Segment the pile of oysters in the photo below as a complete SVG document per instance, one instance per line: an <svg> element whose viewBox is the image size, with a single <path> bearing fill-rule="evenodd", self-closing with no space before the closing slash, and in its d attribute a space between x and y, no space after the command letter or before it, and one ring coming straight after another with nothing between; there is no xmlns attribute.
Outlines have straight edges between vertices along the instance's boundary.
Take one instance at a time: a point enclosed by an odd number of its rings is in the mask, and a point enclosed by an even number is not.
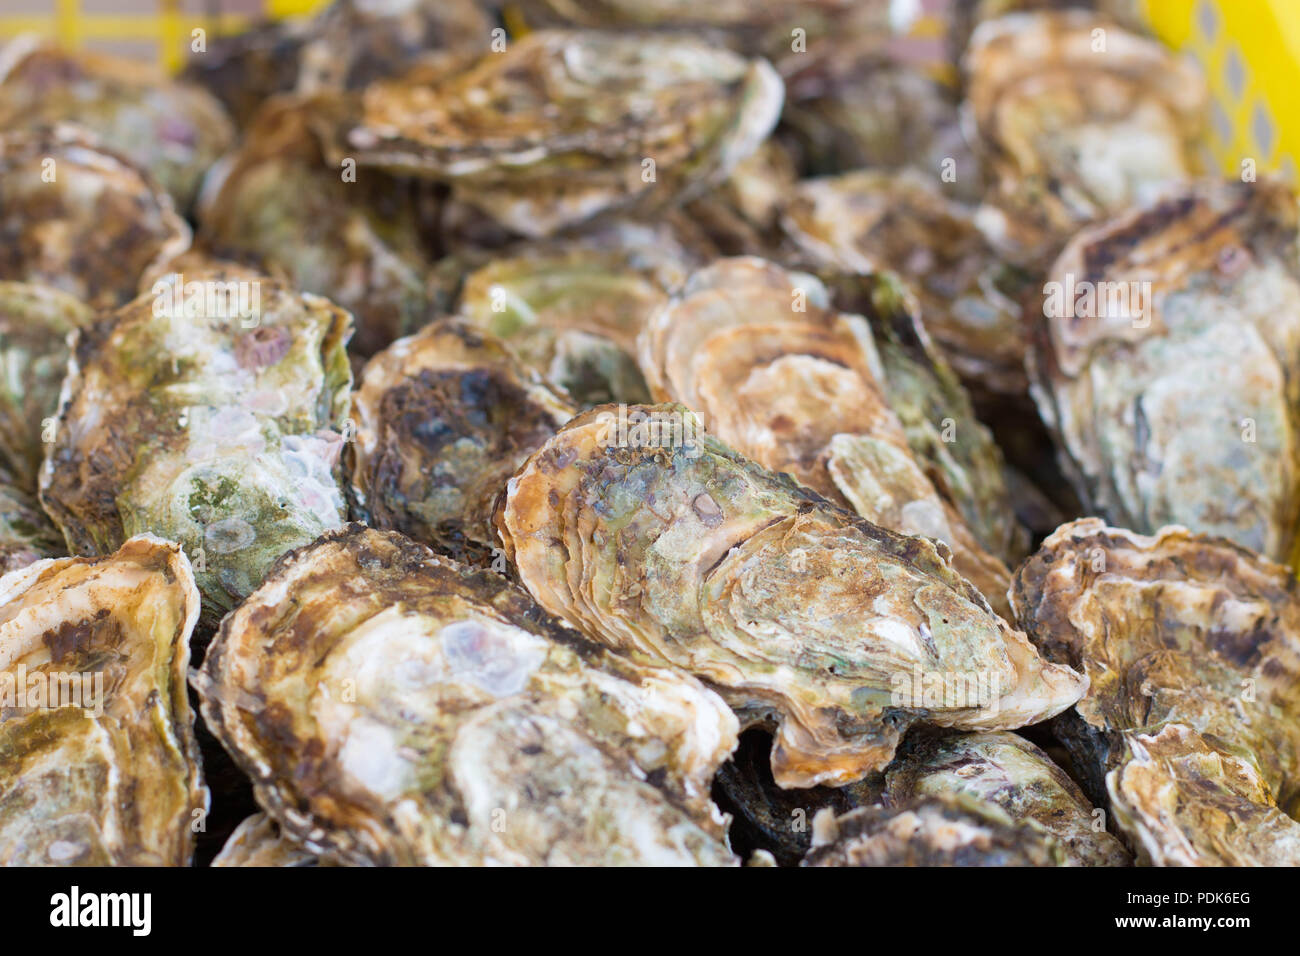
<svg viewBox="0 0 1300 956"><path fill-rule="evenodd" d="M952 5L945 65L906 56L904 5L883 0L514 0L338 0L312 19L199 42L183 75L21 39L0 55L0 864L319 866L330 865L1191 866L1300 864L1300 217L1293 189L1243 159L1240 177L1216 177L1206 157L1207 91L1199 73L1150 37L1124 1L980 0Z"/></svg>

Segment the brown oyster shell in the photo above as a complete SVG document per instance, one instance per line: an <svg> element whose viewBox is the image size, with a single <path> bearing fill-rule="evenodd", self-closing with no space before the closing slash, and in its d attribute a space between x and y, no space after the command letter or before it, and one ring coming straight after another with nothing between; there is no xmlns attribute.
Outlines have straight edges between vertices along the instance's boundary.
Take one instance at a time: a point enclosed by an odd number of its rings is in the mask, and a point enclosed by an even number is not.
<svg viewBox="0 0 1300 956"><path fill-rule="evenodd" d="M992 185L985 223L1007 253L1028 266L1040 268L1081 226L1150 199L1200 170L1199 147L1209 103L1207 88L1199 73L1157 41L1132 34L1105 17L1083 9L1012 14L980 25L971 38L964 63L967 79L966 119Z"/></svg>
<svg viewBox="0 0 1300 956"><path fill-rule="evenodd" d="M177 546L147 534L129 539L116 553L101 559L69 558L39 562L0 578L0 834L0 863L7 865L188 865L208 806L185 681L189 658L189 639L199 613L199 597L187 559ZM18 680L27 694L44 686L44 701L17 698Z"/></svg>
<svg viewBox="0 0 1300 956"><path fill-rule="evenodd" d="M1295 812L1300 786L1300 597L1291 572L1225 540L1194 535L1182 527L1167 527L1150 538L1085 518L1059 528L1018 572L1012 597L1017 619L1047 658L1084 670L1091 688L1061 732L1078 766L1088 773L1095 791L1104 775L1119 826L1146 862L1236 866L1248 862L1296 862L1300 825L1282 811Z"/></svg>
<svg viewBox="0 0 1300 956"><path fill-rule="evenodd" d="M0 469L0 575L21 568L43 558L59 557L66 554L66 547L62 536L50 521L34 496L16 484Z"/></svg>
<svg viewBox="0 0 1300 956"><path fill-rule="evenodd" d="M1300 286L1300 206L1288 188L1278 182L1204 182L1076 235L1056 262L1048 278L1030 370L1039 411L1056 436L1063 466L1089 513L1147 534L1166 524L1183 524L1199 532L1222 535L1276 560L1292 560L1300 518ZM1098 293L1091 306L1086 293L1091 287Z"/></svg>
<svg viewBox="0 0 1300 956"><path fill-rule="evenodd" d="M253 780L258 801L281 828L308 849L354 864L730 864L734 859L723 843L724 821L709 799L709 781L735 744L736 720L717 696L684 675L625 662L551 622L523 593L489 571L470 571L395 533L351 525L285 557L256 594L225 619L196 680L206 721Z"/></svg>
<svg viewBox="0 0 1300 956"><path fill-rule="evenodd" d="M244 819L235 829L211 864L214 867L309 867L322 865L322 858L285 835L274 819L260 811Z"/></svg>
<svg viewBox="0 0 1300 956"><path fill-rule="evenodd" d="M48 285L77 297L95 309L113 308L132 298L141 275L153 265L186 250L190 241L190 228L175 214L170 198L149 176L75 126L64 124L51 127L0 132L0 227L7 239L0 247L0 279Z"/></svg>
<svg viewBox="0 0 1300 956"><path fill-rule="evenodd" d="M528 372L499 341L458 318L436 320L415 336L399 340L368 362L352 403L356 432L351 465L351 493L355 512L374 527L400 532L463 561L483 565L492 561L497 542L491 523L492 508L511 474L575 412L568 398Z"/></svg>
<svg viewBox="0 0 1300 956"><path fill-rule="evenodd" d="M811 276L789 272L757 258L723 259L694 275L672 301L653 315L640 340L640 361L655 398L682 402L701 414L713 434L762 466L791 474L798 482L834 502L894 531L938 538L954 551L954 565L1002 612L1010 573L998 558L984 549L952 502L940 494L912 450L902 421L891 407L884 373L865 318L836 311L824 286Z"/></svg>
<svg viewBox="0 0 1300 956"><path fill-rule="evenodd" d="M620 653L685 669L719 689L750 723L774 723L773 772L779 786L849 783L887 765L904 730L913 720L972 729L1011 729L1058 712L1080 696L1087 684L1069 668L1044 667L1024 637L992 613L982 596L951 567L948 548L927 538L902 536L855 517L705 435L699 417L681 405L616 408L608 406L579 415L527 461L511 481L496 516L499 533L525 584L543 607ZM920 684L940 673L986 678L987 699L977 704L972 693L926 696Z"/></svg>
<svg viewBox="0 0 1300 956"><path fill-rule="evenodd" d="M108 147L117 151L148 172L169 192L178 210L190 210L206 169L231 146L236 133L222 105L203 89L171 79L150 66L129 59L26 42L23 37L0 52L0 130L68 121L88 129Z"/></svg>
<svg viewBox="0 0 1300 956"><path fill-rule="evenodd" d="M510 43L504 53L488 53L469 70L426 80L416 77L369 85L356 106L321 120L333 130L334 158L354 157L359 164L451 182L455 195L517 234L539 238L616 209L668 207L722 179L762 142L775 123L782 99L781 80L764 60L751 60L694 38L591 31L538 31Z"/></svg>

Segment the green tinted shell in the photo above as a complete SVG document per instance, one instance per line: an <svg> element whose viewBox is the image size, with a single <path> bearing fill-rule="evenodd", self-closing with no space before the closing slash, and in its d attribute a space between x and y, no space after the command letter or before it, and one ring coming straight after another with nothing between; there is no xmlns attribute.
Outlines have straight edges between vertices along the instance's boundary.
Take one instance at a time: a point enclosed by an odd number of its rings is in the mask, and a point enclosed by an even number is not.
<svg viewBox="0 0 1300 956"><path fill-rule="evenodd" d="M351 328L350 316L324 299L294 292L255 273L234 268L166 277L133 302L79 331L64 386L56 440L48 449L41 477L41 500L76 554L108 554L130 535L149 530L179 542L191 557L208 614L218 616L253 590L276 557L339 525L347 516L337 474L350 400L351 373L344 347Z"/></svg>

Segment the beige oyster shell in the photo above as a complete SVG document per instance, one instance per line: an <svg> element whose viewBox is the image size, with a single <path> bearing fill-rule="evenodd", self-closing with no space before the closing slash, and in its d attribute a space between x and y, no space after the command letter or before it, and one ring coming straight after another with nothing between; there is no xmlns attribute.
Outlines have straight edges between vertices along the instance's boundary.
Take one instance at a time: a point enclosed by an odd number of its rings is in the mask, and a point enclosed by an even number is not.
<svg viewBox="0 0 1300 956"><path fill-rule="evenodd" d="M635 659L670 664L696 675L723 693L747 723L775 724L772 764L777 784L788 787L849 783L888 764L903 732L915 721L969 729L1008 729L1063 711L1086 690L1086 681L1068 668L1043 664L1022 634L1011 629L952 567L948 548L925 537L900 535L850 514L705 435L701 420L683 405L600 407L574 418L512 477L495 517L502 539L523 581L542 606L596 640Z"/></svg>
<svg viewBox="0 0 1300 956"><path fill-rule="evenodd" d="M1295 864L1300 861L1300 825L1294 818L1300 786L1300 600L1291 571L1221 539L1197 536L1181 527L1167 527L1150 538L1087 518L1059 528L1018 572L1013 598L1018 620L1046 657L1086 672L1090 691L1058 730L1093 788L1109 791L1116 821L1144 862L1185 865Z"/></svg>
<svg viewBox="0 0 1300 956"><path fill-rule="evenodd" d="M409 78L372 84L363 92L356 116L346 109L336 120L336 158L353 156L358 164L426 176L452 184L454 196L478 208L513 232L532 237L545 236L613 209L667 207L723 178L764 140L776 122L782 102L782 82L769 65L692 37L589 31L537 31L512 42L504 53L488 53L469 70L428 80Z"/></svg>
<svg viewBox="0 0 1300 956"><path fill-rule="evenodd" d="M236 828L212 863L213 867L310 867L322 865L321 857L284 835L274 819L260 812L245 818Z"/></svg>
<svg viewBox="0 0 1300 956"><path fill-rule="evenodd" d="M100 559L72 558L42 561L0 577L0 865L188 865L208 806L186 687L190 635L199 613L199 597L188 561L178 547L148 534L128 539L116 553Z"/></svg>
<svg viewBox="0 0 1300 956"><path fill-rule="evenodd" d="M708 798L711 777L736 743L737 721L718 697L684 674L627 663L547 620L526 595L492 572L468 570L399 535L351 525L283 558L260 589L224 621L196 680L206 722L253 780L258 802L288 835L309 849L355 864L732 864L734 859L724 843L724 820Z"/></svg>
<svg viewBox="0 0 1300 956"><path fill-rule="evenodd" d="M206 169L233 143L235 129L221 104L202 88L171 80L153 67L128 59L81 51L72 52L41 44L32 44L22 37L0 52L0 129L68 122L84 127L149 173L169 192L178 210L190 209Z"/></svg>
<svg viewBox="0 0 1300 956"><path fill-rule="evenodd" d="M1201 74L1157 41L1128 32L1104 16L1084 9L1014 14L981 24L972 36L964 62L967 79L966 115L991 187L988 226L1010 255L1027 265L1041 267L1079 227L1149 199L1198 171L1200 140L1210 100Z"/></svg>
<svg viewBox="0 0 1300 956"><path fill-rule="evenodd" d="M1292 560L1300 514L1300 207L1288 187L1276 181L1201 183L1075 236L1050 271L1031 368L1039 411L1057 436L1063 465L1088 510L1117 525L1148 534L1167 524L1182 524L1195 531L1224 536L1276 560Z"/></svg>
<svg viewBox="0 0 1300 956"><path fill-rule="evenodd" d="M114 308L134 297L139 278L154 265L184 251L190 243L190 229L176 214L169 196L147 174L91 137L84 129L67 124L0 133L0 231L6 238L0 246L0 279L48 285L70 294L96 309Z"/></svg>
<svg viewBox="0 0 1300 956"><path fill-rule="evenodd" d="M1010 571L982 546L955 506L935 486L924 463L913 453L903 421L891 406L886 376L865 318L837 311L826 288L815 278L754 258L723 259L693 275L676 297L652 316L640 339L640 360L655 399L682 402L700 414L713 435L768 469L789 473L802 485L880 525L905 534L923 534L942 541L953 551L955 565L999 611L1004 611Z"/></svg>
<svg viewBox="0 0 1300 956"><path fill-rule="evenodd" d="M355 512L374 527L399 531L458 559L477 564L488 564L498 543L491 524L492 507L512 473L575 412L570 402L524 368L499 341L458 318L438 319L416 335L398 341L368 362L354 397L355 444L352 448L351 491Z"/></svg>
<svg viewBox="0 0 1300 956"><path fill-rule="evenodd" d="M350 402L351 373L344 347L351 330L350 316L323 298L302 294L248 270L211 266L194 272L169 274L133 302L78 331L65 382L55 442L48 447L41 478L41 502L63 532L73 554L109 554L132 534L149 531L179 542L193 559L207 619L214 620L253 590L276 558L346 520L340 460Z"/></svg>

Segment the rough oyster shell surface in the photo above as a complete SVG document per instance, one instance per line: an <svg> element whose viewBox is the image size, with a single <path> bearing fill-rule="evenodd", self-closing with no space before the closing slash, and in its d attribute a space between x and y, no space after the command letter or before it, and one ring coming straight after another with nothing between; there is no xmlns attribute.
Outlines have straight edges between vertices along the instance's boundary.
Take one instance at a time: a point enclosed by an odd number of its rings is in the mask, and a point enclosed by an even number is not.
<svg viewBox="0 0 1300 956"><path fill-rule="evenodd" d="M90 321L92 311L72 296L44 286L0 281L0 365L5 371L0 377L0 472L7 472L14 483L34 494L49 424L58 411L58 397L67 362L67 334Z"/></svg>
<svg viewBox="0 0 1300 956"><path fill-rule="evenodd" d="M0 863L7 865L189 865L195 833L208 809L186 687L190 635L199 613L199 597L187 559L175 544L144 534L127 540L117 552L101 559L71 558L42 561L0 577L0 842Z"/></svg>
<svg viewBox="0 0 1300 956"><path fill-rule="evenodd" d="M0 247L0 279L49 285L74 296L96 309L112 308L133 298L140 276L154 264L186 250L191 239L190 228L176 214L169 196L145 173L92 138L88 132L66 123L56 126L0 132L0 228L7 240Z"/></svg>
<svg viewBox="0 0 1300 956"><path fill-rule="evenodd" d="M285 835L273 818L262 811L244 819L236 828L211 864L215 867L308 867L321 865L321 857Z"/></svg>
<svg viewBox="0 0 1300 956"><path fill-rule="evenodd" d="M68 122L87 128L110 148L118 151L149 172L170 194L178 209L188 211L196 195L205 170L234 142L234 128L222 105L203 89L171 79L149 67L132 60L81 51L74 52L17 40L0 52L0 129Z"/></svg>
<svg viewBox="0 0 1300 956"><path fill-rule="evenodd" d="M1121 829L1146 861L1206 865L1259 861L1294 862L1300 825L1282 811L1295 812L1300 791L1300 679L1300 602L1292 572L1224 540L1193 535L1184 528L1169 527L1150 537L1109 527L1097 519L1085 519L1060 527L1018 572L1012 596L1018 621L1047 658L1081 669L1091 682L1088 694L1076 705L1077 718L1060 733L1080 767L1091 773L1093 789L1104 775Z"/></svg>
<svg viewBox="0 0 1300 956"><path fill-rule="evenodd" d="M735 861L723 842L725 820L709 800L709 781L736 742L737 720L717 696L685 675L625 662L549 621L524 593L489 571L470 571L397 534L351 525L285 557L258 591L225 620L196 680L206 721L253 779L258 801L283 830L310 850L362 864L729 864Z"/></svg>
<svg viewBox="0 0 1300 956"><path fill-rule="evenodd" d="M914 720L972 729L1005 729L1033 722L1066 708L1084 692L1086 681L1068 668L1043 665L1025 638L994 614L978 591L952 569L948 548L927 538L900 535L865 521L732 451L705 433L697 415L678 404L617 409L607 406L579 415L527 461L511 481L495 516L499 533L524 582L543 607L616 651L689 671L722 691L748 722L776 724L772 761L776 783L789 787L848 783L888 764L903 732ZM938 673L983 681L984 695L943 691Z"/></svg>
<svg viewBox="0 0 1300 956"><path fill-rule="evenodd" d="M55 442L48 448L41 477L40 499L76 554L108 554L133 534L149 530L179 542L193 559L208 616L218 616L252 591L276 557L346 520L339 461L350 402L351 374L344 347L351 328L350 316L324 299L292 291L256 273L234 267L161 278L152 290L79 331L70 359Z"/></svg>
<svg viewBox="0 0 1300 956"><path fill-rule="evenodd" d="M1284 184L1262 180L1257 183L1209 182L1195 185L1075 236L1050 271L1031 369L1039 411L1055 433L1066 470L1088 510L1122 527L1149 534L1167 523L1224 536L1276 560L1291 561L1300 519L1300 338L1300 206Z"/></svg>
<svg viewBox="0 0 1300 956"><path fill-rule="evenodd" d="M575 412L569 400L529 373L499 341L458 318L438 319L416 335L396 342L368 362L353 400L356 439L351 458L351 493L355 511L374 527L398 531L463 561L485 566L498 543L491 524L492 509L509 476Z"/></svg>
<svg viewBox="0 0 1300 956"><path fill-rule="evenodd" d="M61 556L66 553L66 547L62 537L41 508L35 496L4 480L6 476L0 471L0 575L24 567L42 558Z"/></svg>
<svg viewBox="0 0 1300 956"><path fill-rule="evenodd" d="M324 122L334 129L335 156L353 156L358 164L408 172L452 183L455 196L478 208L515 233L537 238L614 209L666 207L722 178L762 142L775 124L782 102L782 82L765 60L751 60L696 38L589 31L537 31L511 43L505 53L488 53L471 69L427 82L409 78L367 86L355 110L345 108Z"/></svg>

